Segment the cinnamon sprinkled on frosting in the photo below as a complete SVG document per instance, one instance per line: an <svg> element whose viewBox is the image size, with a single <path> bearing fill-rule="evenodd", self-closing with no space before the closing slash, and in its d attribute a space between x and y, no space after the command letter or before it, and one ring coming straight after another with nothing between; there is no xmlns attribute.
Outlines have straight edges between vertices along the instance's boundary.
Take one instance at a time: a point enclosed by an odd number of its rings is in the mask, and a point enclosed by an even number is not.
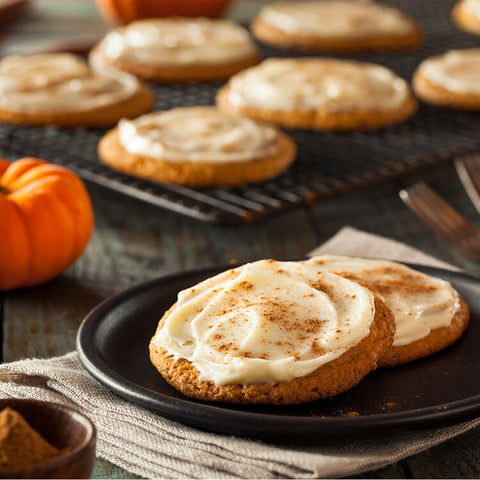
<svg viewBox="0 0 480 480"><path fill-rule="evenodd" d="M469 48L471 49L452 50L440 55L427 58L418 66L418 71L432 83L443 87L454 92L465 93L480 94L480 48Z"/></svg>
<svg viewBox="0 0 480 480"><path fill-rule="evenodd" d="M175 357L188 359L199 371L202 379L211 380L220 385L231 383L259 383L283 381L306 375L324 364L337 358L367 335L375 314L374 299L371 292L358 284L334 274L320 271L316 266L295 262L278 262L271 260L262 260L227 271L179 293L177 304L152 340L154 344L166 350Z"/></svg>
<svg viewBox="0 0 480 480"><path fill-rule="evenodd" d="M139 92L140 85L137 79L132 75L108 68L101 72L96 71L90 68L82 58L66 53L42 54L26 56L13 55L0 59L0 105L13 110L26 110L30 112L55 111L82 111L115 104L130 98Z"/></svg>
<svg viewBox="0 0 480 480"><path fill-rule="evenodd" d="M396 320L397 328L393 346L405 345L425 337L434 329L450 325L455 314L460 307L458 294L448 282L413 270L401 264L391 261L335 256L319 256L304 262L310 265L314 265L323 270L335 273L365 286L381 298L393 312Z"/></svg>
<svg viewBox="0 0 480 480"><path fill-rule="evenodd" d="M192 65L214 65L237 60L255 54L257 50L246 29L230 20L219 19L171 17L139 20L114 30L107 34L100 43L101 49L108 58L155 65L187 66Z"/></svg>
<svg viewBox="0 0 480 480"><path fill-rule="evenodd" d="M119 124L119 138L123 147L131 153L157 158L171 162L196 162L219 163L249 161L277 154L279 149L277 131L273 128L235 114L220 111L213 107L196 106L198 107L181 107L165 111L148 114L133 120L122 120Z"/></svg>
<svg viewBox="0 0 480 480"><path fill-rule="evenodd" d="M347 0L331 0L302 2L294 1L273 3L266 6L260 11L259 16L264 22L288 33L293 33L303 35L313 35L319 37L346 37L358 38L375 35L388 34L407 34L413 31L412 21L403 13L393 8L371 2L363 2Z"/></svg>
<svg viewBox="0 0 480 480"><path fill-rule="evenodd" d="M403 104L410 95L410 91L406 82L386 67L377 64L347 60L340 60L332 58L268 58L258 65L242 71L231 78L228 84L228 101L233 106L255 106L277 110L306 110L324 108L332 112L347 111L353 109L370 109L377 110L396 107Z"/></svg>

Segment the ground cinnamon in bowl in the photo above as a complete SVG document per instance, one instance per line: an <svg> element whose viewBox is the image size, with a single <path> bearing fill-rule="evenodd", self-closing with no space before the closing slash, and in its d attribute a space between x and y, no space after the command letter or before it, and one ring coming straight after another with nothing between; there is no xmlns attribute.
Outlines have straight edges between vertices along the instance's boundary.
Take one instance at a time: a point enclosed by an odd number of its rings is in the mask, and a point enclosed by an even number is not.
<svg viewBox="0 0 480 480"><path fill-rule="evenodd" d="M60 455L62 451L53 446L48 442L34 429L27 422L22 415L9 407L5 407L0 413L0 467L19 467L28 466L33 463L49 459Z"/></svg>

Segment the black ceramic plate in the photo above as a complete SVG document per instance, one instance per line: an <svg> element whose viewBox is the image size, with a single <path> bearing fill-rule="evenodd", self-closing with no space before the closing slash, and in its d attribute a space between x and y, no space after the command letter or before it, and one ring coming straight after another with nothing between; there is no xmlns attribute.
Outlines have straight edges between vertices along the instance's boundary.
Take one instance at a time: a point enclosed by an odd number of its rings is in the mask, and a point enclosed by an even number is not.
<svg viewBox="0 0 480 480"><path fill-rule="evenodd" d="M351 390L335 397L307 404L283 407L267 406L248 406L201 402L186 398L165 382L150 363L148 355L148 344L164 311L175 302L177 292L229 267L218 267L166 276L129 289L106 300L88 315L78 332L77 347L82 363L95 378L121 396L171 419L203 429L222 433L263 438L342 436L365 436L380 435L391 431L445 426L480 416L480 280L467 275L433 268L413 266L419 270L448 280L464 296L471 309L471 323L462 338L452 346L427 358L398 367L378 370L370 374Z"/></svg>

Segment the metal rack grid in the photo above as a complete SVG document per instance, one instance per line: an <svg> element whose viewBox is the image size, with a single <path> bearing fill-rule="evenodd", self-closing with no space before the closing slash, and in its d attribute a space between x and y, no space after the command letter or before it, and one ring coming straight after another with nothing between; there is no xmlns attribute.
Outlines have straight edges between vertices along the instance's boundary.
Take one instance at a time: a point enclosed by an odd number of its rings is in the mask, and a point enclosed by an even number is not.
<svg viewBox="0 0 480 480"><path fill-rule="evenodd" d="M301 205L308 205L325 198L399 177L480 148L480 115L476 113L449 111L421 104L418 113L407 122L375 131L340 133L293 130L288 131L298 145L298 159L285 174L270 181L237 188L194 189L171 184L149 182L113 171L100 162L96 153L97 142L105 131L84 129L64 130L52 127L43 128L0 126L0 155L12 159L22 156L38 156L71 168L86 180L202 221L224 225L231 225L258 220ZM414 70L422 59L455 48L480 47L479 38L462 32L451 23L450 14L453 2L449 0L436 0L434 9L431 1L393 0L389 4L397 6L417 18L425 33L425 45L412 52L366 54L346 57L385 65L406 79L410 79ZM212 105L220 84L200 84L153 86L156 96L156 109L166 109L184 105ZM299 54L269 48L264 50L265 56L290 56Z"/></svg>

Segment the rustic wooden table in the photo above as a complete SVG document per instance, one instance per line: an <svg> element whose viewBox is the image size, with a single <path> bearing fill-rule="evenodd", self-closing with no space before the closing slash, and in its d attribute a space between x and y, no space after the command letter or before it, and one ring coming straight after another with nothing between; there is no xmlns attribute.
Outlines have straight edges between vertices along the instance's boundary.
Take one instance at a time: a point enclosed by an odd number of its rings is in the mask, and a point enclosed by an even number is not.
<svg viewBox="0 0 480 480"><path fill-rule="evenodd" d="M234 227L222 227L204 224L91 184L87 184L94 206L96 221L95 231L88 247L76 264L55 280L38 287L0 293L1 347L1 361L8 362L27 357L52 357L74 350L77 329L85 315L103 299L127 287L167 273L211 265L265 258L292 258L301 257L346 225L392 238L413 246L480 276L480 265L465 259L448 247L405 207L398 196L398 191L406 182L422 177L480 228L480 218L465 194L452 165L448 162L413 178L396 181L320 202L311 208L301 208L260 222ZM471 478L480 476L480 431L476 429L441 445L376 471L368 472L362 478ZM130 478L132 474L98 458L93 474L93 478ZM85 5L75 24L90 25L84 33L94 34L106 27ZM36 16L44 19L36 24L41 32L47 30L48 14L44 10ZM28 48L9 39L7 46L10 50Z"/></svg>

